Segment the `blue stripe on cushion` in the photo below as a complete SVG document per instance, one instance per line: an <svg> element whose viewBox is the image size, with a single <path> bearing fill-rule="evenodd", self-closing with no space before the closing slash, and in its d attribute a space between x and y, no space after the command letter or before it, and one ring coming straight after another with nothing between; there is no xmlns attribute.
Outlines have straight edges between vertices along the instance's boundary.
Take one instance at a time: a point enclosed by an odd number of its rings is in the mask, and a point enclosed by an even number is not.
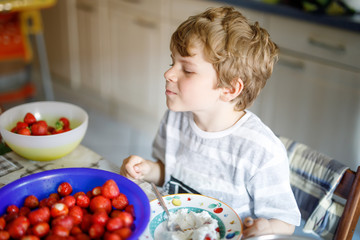
<svg viewBox="0 0 360 240"><path fill-rule="evenodd" d="M308 219L311 214L319 203L319 199L302 191L302 190L294 186L291 186L292 189L297 203L301 213L302 218L304 219Z"/></svg>
<svg viewBox="0 0 360 240"><path fill-rule="evenodd" d="M331 189L332 187L330 182L325 181L325 180L312 175L312 174L302 170L301 169L291 168L292 173L294 173L304 178L308 181L314 182L315 183L325 189L324 193L325 192Z"/></svg>

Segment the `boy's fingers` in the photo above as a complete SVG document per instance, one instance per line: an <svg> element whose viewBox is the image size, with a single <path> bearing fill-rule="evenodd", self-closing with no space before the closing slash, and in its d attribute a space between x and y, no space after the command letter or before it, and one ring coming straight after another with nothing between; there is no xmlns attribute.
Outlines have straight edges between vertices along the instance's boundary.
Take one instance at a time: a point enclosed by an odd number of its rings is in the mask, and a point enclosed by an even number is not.
<svg viewBox="0 0 360 240"><path fill-rule="evenodd" d="M141 169L139 165L141 164L138 164L134 166L134 171L137 173L141 173Z"/></svg>
<svg viewBox="0 0 360 240"><path fill-rule="evenodd" d="M251 217L248 217L244 219L244 225L247 227L249 227L253 225L254 221Z"/></svg>

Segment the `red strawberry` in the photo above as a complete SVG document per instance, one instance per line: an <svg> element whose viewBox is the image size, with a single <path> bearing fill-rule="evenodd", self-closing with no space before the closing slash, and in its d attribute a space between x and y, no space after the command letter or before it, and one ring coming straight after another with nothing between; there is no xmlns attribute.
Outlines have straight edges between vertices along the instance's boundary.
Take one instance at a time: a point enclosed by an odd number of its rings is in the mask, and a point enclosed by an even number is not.
<svg viewBox="0 0 360 240"><path fill-rule="evenodd" d="M51 221L51 225L52 227L56 226L60 226L64 227L70 231L74 225L74 218L71 216L67 215L63 215L55 218Z"/></svg>
<svg viewBox="0 0 360 240"><path fill-rule="evenodd" d="M105 231L104 226L103 226L99 224L95 223L94 225L93 223L89 229L88 233L91 239L100 239L103 235Z"/></svg>
<svg viewBox="0 0 360 240"><path fill-rule="evenodd" d="M107 230L104 234L104 240L121 240L122 238L117 234L113 232L108 232Z"/></svg>
<svg viewBox="0 0 360 240"><path fill-rule="evenodd" d="M26 197L24 202L24 206L29 208L32 209L37 208L39 205L39 201L37 197L33 195L30 195Z"/></svg>
<svg viewBox="0 0 360 240"><path fill-rule="evenodd" d="M71 216L74 220L74 224L77 225L81 223L83 218L84 213L83 212L83 211L80 206L76 206L72 207L69 211L69 216Z"/></svg>
<svg viewBox="0 0 360 240"><path fill-rule="evenodd" d="M32 210L28 207L23 206L23 208L22 206L19 210L19 216L27 216L31 211Z"/></svg>
<svg viewBox="0 0 360 240"><path fill-rule="evenodd" d="M70 229L69 231L66 227L59 225L54 225L56 226L52 226L51 233L52 231L52 234L63 238L55 238L58 239L66 239L66 237L68 237L70 233Z"/></svg>
<svg viewBox="0 0 360 240"><path fill-rule="evenodd" d="M107 222L109 218L109 217L106 211L102 209L97 211L92 215L92 223L94 224L98 224L102 226L106 226L105 225Z"/></svg>
<svg viewBox="0 0 360 240"><path fill-rule="evenodd" d="M60 184L57 190L57 191L60 195L61 196L66 196L72 193L72 185L71 187L70 183L66 182L64 182Z"/></svg>
<svg viewBox="0 0 360 240"><path fill-rule="evenodd" d="M41 222L48 222L50 219L50 211L48 207L41 207L41 208L34 210L28 214L29 222L30 220L31 225L34 225Z"/></svg>
<svg viewBox="0 0 360 240"><path fill-rule="evenodd" d="M19 131L21 129L29 127L28 126L28 124L24 122L19 121L18 123L17 121L16 130Z"/></svg>
<svg viewBox="0 0 360 240"><path fill-rule="evenodd" d="M74 206L75 206L76 200L74 196L68 195L64 197L60 200L59 201L59 202L64 203L68 206L69 209Z"/></svg>
<svg viewBox="0 0 360 240"><path fill-rule="evenodd" d="M68 119L64 117L60 118L59 121L63 123L63 129L67 129L70 128L70 123Z"/></svg>
<svg viewBox="0 0 360 240"><path fill-rule="evenodd" d="M17 133L22 135L26 135L30 136L31 134L31 133L30 129L26 128L23 128L19 130L18 129Z"/></svg>
<svg viewBox="0 0 360 240"><path fill-rule="evenodd" d="M127 239L131 236L132 232L132 230L131 229L127 227L122 227L124 228L121 228L117 230L114 231L114 233L115 233L121 237L121 239Z"/></svg>
<svg viewBox="0 0 360 240"><path fill-rule="evenodd" d="M65 130L70 128L70 123L68 119L64 117L61 117L55 124L55 128L57 131L60 130Z"/></svg>
<svg viewBox="0 0 360 240"><path fill-rule="evenodd" d="M36 122L36 120L35 116L31 113L26 113L25 117L24 118L24 122L28 124L29 125L30 125Z"/></svg>
<svg viewBox="0 0 360 240"><path fill-rule="evenodd" d="M47 135L47 126L46 126L42 123L40 123L36 122L31 125L31 131L33 135Z"/></svg>
<svg viewBox="0 0 360 240"><path fill-rule="evenodd" d="M48 125L47 122L44 120L40 120L36 122L46 127L47 129Z"/></svg>
<svg viewBox="0 0 360 240"><path fill-rule="evenodd" d="M119 196L120 192L118 187L115 181L111 179L109 180L107 180L103 185L101 190L101 194L105 197L111 199L115 198L115 197Z"/></svg>
<svg viewBox="0 0 360 240"><path fill-rule="evenodd" d="M8 231L2 230L0 230L0 239L10 239L10 235Z"/></svg>
<svg viewBox="0 0 360 240"><path fill-rule="evenodd" d="M135 214L134 205L131 204L127 206L126 207L124 211L130 213L134 218L135 216Z"/></svg>
<svg viewBox="0 0 360 240"><path fill-rule="evenodd" d="M4 217L0 217L0 230L4 230L6 225L6 221L5 221Z"/></svg>
<svg viewBox="0 0 360 240"><path fill-rule="evenodd" d="M92 196L96 196L101 194L101 188L102 187L98 186L96 187L91 190Z"/></svg>
<svg viewBox="0 0 360 240"><path fill-rule="evenodd" d="M48 126L47 130L48 132L48 134L52 134L55 133L55 128L54 127Z"/></svg>
<svg viewBox="0 0 360 240"><path fill-rule="evenodd" d="M18 213L19 212L19 208L15 205L9 205L7 208L6 212L9 213Z"/></svg>
<svg viewBox="0 0 360 240"><path fill-rule="evenodd" d="M38 223L32 227L31 232L36 236L41 238L42 237L46 236L50 231L50 227L48 223L46 222L42 222Z"/></svg>
<svg viewBox="0 0 360 240"><path fill-rule="evenodd" d="M93 213L97 211L97 210L104 209L108 214L110 213L112 208L110 199L107 198L101 195L100 195L91 199L90 204L90 209Z"/></svg>
<svg viewBox="0 0 360 240"><path fill-rule="evenodd" d="M110 218L107 223L106 225L106 229L111 232L121 228L124 226L123 220L119 217L114 217L116 218Z"/></svg>
<svg viewBox="0 0 360 240"><path fill-rule="evenodd" d="M122 210L126 208L124 207L127 207L129 203L127 198L125 194L119 193L120 194L116 197L112 199L112 205L114 208Z"/></svg>
<svg viewBox="0 0 360 240"><path fill-rule="evenodd" d="M90 204L90 199L87 195L83 194L82 195L78 195L76 198L76 205L83 208L87 208Z"/></svg>
<svg viewBox="0 0 360 240"><path fill-rule="evenodd" d="M53 204L50 210L51 216L51 217L55 218L63 215L68 215L69 210L67 205L64 203L56 203L54 204Z"/></svg>
<svg viewBox="0 0 360 240"><path fill-rule="evenodd" d="M11 237L17 239L18 239L25 235L26 232L30 225L30 223L28 219L24 216L19 216L19 217L15 219L10 223L8 227L8 231Z"/></svg>
<svg viewBox="0 0 360 240"><path fill-rule="evenodd" d="M120 218L122 221L124 225L124 227L131 227L131 226L133 223L134 219L132 215L130 213L126 212L121 212L117 218Z"/></svg>

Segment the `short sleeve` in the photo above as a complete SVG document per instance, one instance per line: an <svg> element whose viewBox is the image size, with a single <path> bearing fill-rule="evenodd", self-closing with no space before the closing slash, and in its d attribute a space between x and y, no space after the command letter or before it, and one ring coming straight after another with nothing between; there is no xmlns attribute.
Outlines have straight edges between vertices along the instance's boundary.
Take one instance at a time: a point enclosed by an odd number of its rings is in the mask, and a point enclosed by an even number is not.
<svg viewBox="0 0 360 240"><path fill-rule="evenodd" d="M169 110L167 110L164 115L160 123L160 125L154 140L153 142L152 151L152 156L154 159L162 161L164 163L165 163L165 159L166 139L166 128L169 114Z"/></svg>
<svg viewBox="0 0 360 240"><path fill-rule="evenodd" d="M255 218L277 219L297 226L300 224L300 215L289 181L289 165L286 156L281 156L284 154L276 154L272 160L261 166L249 182L247 188L253 200Z"/></svg>

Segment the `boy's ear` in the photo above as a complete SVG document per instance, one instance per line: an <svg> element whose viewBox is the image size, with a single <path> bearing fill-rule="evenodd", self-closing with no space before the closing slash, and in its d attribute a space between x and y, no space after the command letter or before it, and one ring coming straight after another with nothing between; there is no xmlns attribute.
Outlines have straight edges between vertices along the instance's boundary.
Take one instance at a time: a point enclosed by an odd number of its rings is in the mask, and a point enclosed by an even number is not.
<svg viewBox="0 0 360 240"><path fill-rule="evenodd" d="M226 102L232 101L234 99L241 94L241 93L243 89L244 85L243 81L239 78L237 78L232 81L231 87L226 87L222 88L221 99L222 100Z"/></svg>

